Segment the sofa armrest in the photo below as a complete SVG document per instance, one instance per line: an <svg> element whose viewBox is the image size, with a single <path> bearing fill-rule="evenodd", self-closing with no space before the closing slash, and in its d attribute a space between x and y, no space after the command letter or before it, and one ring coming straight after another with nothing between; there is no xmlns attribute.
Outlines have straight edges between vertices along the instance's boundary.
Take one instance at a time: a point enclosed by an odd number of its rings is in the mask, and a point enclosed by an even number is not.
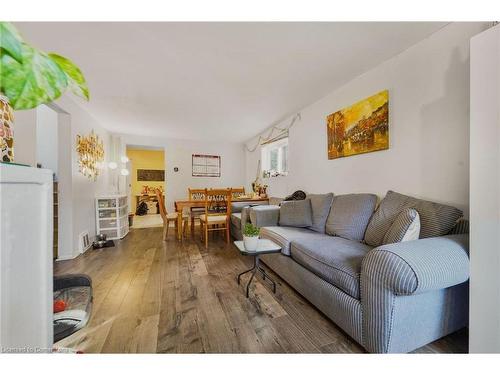
<svg viewBox="0 0 500 375"><path fill-rule="evenodd" d="M231 205L231 213L237 213L241 212L243 208L247 207L251 207L261 205L267 205L267 202L232 202Z"/></svg>
<svg viewBox="0 0 500 375"><path fill-rule="evenodd" d="M374 282L398 295L411 295L428 291L447 288L467 281L469 277L468 235L463 234L459 235L450 235L385 245L380 246L370 251L363 260L361 275L362 283Z"/></svg>
<svg viewBox="0 0 500 375"><path fill-rule="evenodd" d="M92 286L92 282L91 278L87 275L83 274L64 274L66 275L54 276L53 281L53 291L57 291L63 289L72 287L85 286Z"/></svg>
<svg viewBox="0 0 500 375"><path fill-rule="evenodd" d="M269 205L273 205L278 206L283 202L284 198L278 197L269 197Z"/></svg>
<svg viewBox="0 0 500 375"><path fill-rule="evenodd" d="M280 208L279 206L269 205L259 206L251 207L249 211L249 215L251 223L257 227L276 226L278 225Z"/></svg>

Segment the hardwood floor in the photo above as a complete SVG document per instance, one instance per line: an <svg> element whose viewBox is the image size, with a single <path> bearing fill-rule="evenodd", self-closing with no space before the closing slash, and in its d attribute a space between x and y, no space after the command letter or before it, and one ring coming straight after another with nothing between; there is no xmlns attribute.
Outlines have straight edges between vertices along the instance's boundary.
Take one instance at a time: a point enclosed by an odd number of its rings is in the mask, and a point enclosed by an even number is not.
<svg viewBox="0 0 500 375"><path fill-rule="evenodd" d="M277 282L277 291L274 295L269 286L259 278L252 288L250 298L245 298L243 285L237 286L235 276L251 265L252 259L239 255L233 244L227 245L221 238L210 239L208 251L197 239L186 239L181 243L170 236L168 242L162 242L162 228L133 229L123 241L115 241L117 247L89 251L74 260L55 263L55 273L86 273L92 277L94 290L93 315L87 327L59 342L55 346L72 348L90 353L363 353L364 349L351 339L333 323L298 294L276 275L272 274ZM467 332L463 330L415 351L419 353L448 352L467 352ZM248 279L245 274L242 285Z"/></svg>

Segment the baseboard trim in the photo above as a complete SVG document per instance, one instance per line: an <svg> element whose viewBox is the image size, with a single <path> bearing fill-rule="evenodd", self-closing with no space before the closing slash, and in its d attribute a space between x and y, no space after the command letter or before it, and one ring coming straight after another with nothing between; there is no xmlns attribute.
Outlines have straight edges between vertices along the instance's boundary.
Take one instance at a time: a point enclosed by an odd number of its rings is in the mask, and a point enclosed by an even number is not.
<svg viewBox="0 0 500 375"><path fill-rule="evenodd" d="M80 255L82 254L80 253L76 254L71 255L73 256L69 255L64 256L60 256L55 260L56 262L59 261L70 260L74 259Z"/></svg>

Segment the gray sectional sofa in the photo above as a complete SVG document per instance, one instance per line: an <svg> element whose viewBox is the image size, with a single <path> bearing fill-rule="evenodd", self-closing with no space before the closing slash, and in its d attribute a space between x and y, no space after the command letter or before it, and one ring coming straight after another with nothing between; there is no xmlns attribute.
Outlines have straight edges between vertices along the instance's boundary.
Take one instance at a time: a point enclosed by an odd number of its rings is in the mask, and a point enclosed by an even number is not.
<svg viewBox="0 0 500 375"><path fill-rule="evenodd" d="M232 219L232 232L234 237L241 238L241 228L248 220L261 228L261 237L271 239L282 246L281 254L263 255L262 260L291 286L306 298L367 350L374 353L409 352L466 326L468 322L468 287L469 269L468 246L468 223L460 219L463 213L454 207L418 199L390 191L376 208L377 198L374 194L320 195L309 195L306 200L310 202L311 220L301 224L300 218L294 217L283 206L235 207ZM414 212L418 219L419 231L415 240L404 240L403 235L394 237L394 229L404 225L406 212ZM285 226L287 222L298 226Z"/></svg>

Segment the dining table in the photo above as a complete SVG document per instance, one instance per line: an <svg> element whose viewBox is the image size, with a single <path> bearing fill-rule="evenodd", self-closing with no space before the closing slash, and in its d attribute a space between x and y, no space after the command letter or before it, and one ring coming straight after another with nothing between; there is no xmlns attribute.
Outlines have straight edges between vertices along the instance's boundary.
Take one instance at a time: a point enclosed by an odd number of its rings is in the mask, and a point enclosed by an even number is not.
<svg viewBox="0 0 500 375"><path fill-rule="evenodd" d="M177 236L178 240L182 240L182 225L183 215L184 209L191 208L205 208L205 200L177 200L179 201L174 201L174 205L177 215ZM231 203L237 202L246 203L264 202L268 202L269 200L268 198L256 197L255 198L249 197L231 198Z"/></svg>

